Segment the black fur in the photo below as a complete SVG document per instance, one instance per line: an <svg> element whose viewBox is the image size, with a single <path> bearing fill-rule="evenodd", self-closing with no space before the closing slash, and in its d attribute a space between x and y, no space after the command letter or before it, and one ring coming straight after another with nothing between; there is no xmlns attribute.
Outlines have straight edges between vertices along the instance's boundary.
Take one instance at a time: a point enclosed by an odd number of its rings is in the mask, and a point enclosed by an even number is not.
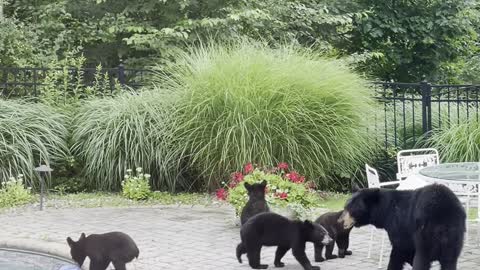
<svg viewBox="0 0 480 270"><path fill-rule="evenodd" d="M72 259L78 263L80 267L82 266L84 261L87 256L90 258L90 270L106 270L111 261L112 262L116 270L126 270L126 264L139 256L139 251L133 239L126 234L119 232L109 232L111 233L99 234L93 234L86 237L84 233L81 234L80 239L76 242L69 237L67 238L67 242L70 246Z"/></svg>
<svg viewBox="0 0 480 270"><path fill-rule="evenodd" d="M444 186L435 184L411 191L402 191L378 189L364 189L355 193L345 206L345 210L355 221L355 226L359 227L370 224L387 231L392 247L388 270L402 270L405 263L411 264L415 270L423 270L430 269L431 261L439 261L442 270L456 270L458 258L462 250L466 225L466 214L459 200L451 190Z"/></svg>
<svg viewBox="0 0 480 270"><path fill-rule="evenodd" d="M275 267L282 267L285 265L280 261L290 248L294 256L304 269L309 270L320 270L319 266L312 266L305 253L305 242L322 243L326 244L332 241L323 227L309 221L293 221L280 215L273 213L261 213L249 219L242 227L240 232L242 242L237 246L236 253L238 261L242 263L241 255L247 253L249 264L253 269L265 269L269 266L260 263L260 255L262 246L277 246L274 263Z"/></svg>
<svg viewBox="0 0 480 270"><path fill-rule="evenodd" d="M246 224L247 220L257 214L265 212L269 212L269 208L267 203L265 199L265 190L267 183L265 180L260 183L250 184L246 182L244 185L248 193L249 199L242 211L241 216L241 225Z"/></svg>
<svg viewBox="0 0 480 270"><path fill-rule="evenodd" d="M321 262L325 260L333 259L337 258L337 256L332 254L334 247L335 243L337 244L338 250L338 257L342 258L346 255L352 255L352 251L348 250L349 244L349 237L352 227L345 229L343 222L339 221L340 216L342 215L343 211L333 212L326 213L320 216L315 222L321 225L328 231L329 235L334 241L330 244L326 246L325 258L322 257L323 247L324 249L325 245L321 244L315 244L315 262Z"/></svg>

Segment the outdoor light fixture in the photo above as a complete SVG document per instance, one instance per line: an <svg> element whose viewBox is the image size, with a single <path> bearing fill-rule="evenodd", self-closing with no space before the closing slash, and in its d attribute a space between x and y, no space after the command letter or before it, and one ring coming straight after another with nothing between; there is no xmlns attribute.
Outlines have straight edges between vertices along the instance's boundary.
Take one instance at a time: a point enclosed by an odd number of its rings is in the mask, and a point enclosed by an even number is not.
<svg viewBox="0 0 480 270"><path fill-rule="evenodd" d="M43 210L44 191L45 182L45 178L54 170L49 167L50 166L44 165L40 165L40 166L34 169L40 176L40 184L41 188L40 199L40 210Z"/></svg>

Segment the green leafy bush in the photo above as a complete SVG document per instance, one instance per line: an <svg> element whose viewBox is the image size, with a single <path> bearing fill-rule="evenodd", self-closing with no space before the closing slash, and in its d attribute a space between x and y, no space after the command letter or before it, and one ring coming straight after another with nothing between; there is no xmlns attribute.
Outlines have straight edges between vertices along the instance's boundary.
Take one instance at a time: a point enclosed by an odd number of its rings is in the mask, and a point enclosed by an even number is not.
<svg viewBox="0 0 480 270"><path fill-rule="evenodd" d="M51 164L63 158L68 150L66 144L67 130L65 126L65 117L55 111L46 105L21 101L0 100L0 181L4 181L12 175L17 175L22 174L27 176L26 179L32 180L36 179L37 175L33 169L41 163L46 164ZM31 186L35 185L36 181L31 181L27 184Z"/></svg>
<svg viewBox="0 0 480 270"><path fill-rule="evenodd" d="M103 71L102 65L98 65L91 75L94 77L91 85L86 84L86 76L84 68L86 59L82 56L77 56L78 52L68 52L63 60L53 61L48 64L49 71L46 72L42 82L43 85L40 92L40 99L42 102L55 107L63 108L65 113L71 113L75 111L74 107L79 105L80 100L98 97L112 96L120 92L121 86L116 78L111 89L110 82L110 78L108 72ZM72 68L78 71L72 73Z"/></svg>
<svg viewBox="0 0 480 270"><path fill-rule="evenodd" d="M297 212L303 212L314 206L319 202L319 198L315 192L315 184L312 182L305 182L305 177L299 174L295 171L289 171L287 163L280 163L277 167L271 168L255 168L249 163L244 168L243 172L237 172L233 173L228 183L224 183L225 187L217 190L216 195L219 200L227 200L235 209L238 216L248 200L248 196L247 191L244 185L245 182L252 184L261 182L265 180L267 184L265 193L266 199L270 206L279 207L291 207Z"/></svg>
<svg viewBox="0 0 480 270"><path fill-rule="evenodd" d="M33 197L31 193L31 188L25 188L24 183L23 175L19 174L17 178L11 177L6 181L0 183L0 208L5 207L11 207L21 205L27 203L31 201Z"/></svg>
<svg viewBox="0 0 480 270"><path fill-rule="evenodd" d="M134 200L144 200L148 198L151 194L150 186L149 183L150 175L142 173L142 168L138 167L136 170L136 175L132 173L132 169L128 169L123 182L122 180L122 189L123 187L122 193L126 198Z"/></svg>
<svg viewBox="0 0 480 270"><path fill-rule="evenodd" d="M237 44L202 46L180 57L178 63L166 74L161 74L156 78L163 83L164 91L179 92L180 96L177 103L172 135L175 153L190 168L205 187L217 186L226 173L249 161L261 164L273 164L283 160L290 160L293 166L324 186L332 182L333 174L349 176L368 158L371 147L367 144L365 118L371 111L370 92L365 81L347 68L340 61L317 58L314 53L289 47L274 49L244 41Z"/></svg>
<svg viewBox="0 0 480 270"><path fill-rule="evenodd" d="M74 176L67 177L65 176L54 176L51 180L51 186L54 192L55 192L61 195L74 193L78 193L90 191L85 182L84 179Z"/></svg>
<svg viewBox="0 0 480 270"><path fill-rule="evenodd" d="M468 162L466 161L477 162L480 160L480 123L474 120L473 120L457 124L445 129L440 129L434 130L428 140L429 145L436 148L440 153L441 159L446 162Z"/></svg>
<svg viewBox="0 0 480 270"><path fill-rule="evenodd" d="M72 152L75 156L76 161L83 167L83 174L89 186L93 186L105 190L118 190L125 172L128 168L140 166L154 175L158 185L164 187L174 186L175 176L161 177L172 170L165 168L165 162L171 152L165 138L166 127L168 120L170 108L168 98L161 95L157 92L142 92L137 94L124 93L114 98L97 99L85 102L78 110L73 119ZM161 182L166 179L168 181L173 178L172 182Z"/></svg>

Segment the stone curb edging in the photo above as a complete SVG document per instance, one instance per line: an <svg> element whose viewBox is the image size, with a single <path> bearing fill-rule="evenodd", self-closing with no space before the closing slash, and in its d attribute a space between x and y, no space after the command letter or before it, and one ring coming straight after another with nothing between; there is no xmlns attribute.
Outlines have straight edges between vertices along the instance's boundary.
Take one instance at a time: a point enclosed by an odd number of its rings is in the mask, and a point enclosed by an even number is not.
<svg viewBox="0 0 480 270"><path fill-rule="evenodd" d="M72 264L76 264L70 259L70 255L68 249L65 245L57 243L38 240L33 239L17 238L11 238L9 239L0 239L0 249L24 251L34 253L38 253L38 255L44 255L56 258Z"/></svg>

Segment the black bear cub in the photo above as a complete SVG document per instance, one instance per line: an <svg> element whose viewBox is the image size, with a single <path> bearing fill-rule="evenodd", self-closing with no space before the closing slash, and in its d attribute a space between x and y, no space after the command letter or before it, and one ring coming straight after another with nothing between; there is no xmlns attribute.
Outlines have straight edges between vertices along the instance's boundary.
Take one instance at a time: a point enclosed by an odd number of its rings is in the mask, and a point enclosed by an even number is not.
<svg viewBox="0 0 480 270"><path fill-rule="evenodd" d="M348 250L349 244L349 238L350 232L353 226L348 228L344 228L343 221L339 220L343 212L344 211L332 212L326 213L320 216L315 222L321 225L328 231L329 235L333 240L331 244L326 245L325 258L325 259L322 256L323 249L325 245L321 244L315 244L315 262L321 262L325 260L333 259L337 258L337 256L332 254L334 247L335 243L337 244L338 250L338 257L342 258L346 255L352 255L352 252Z"/></svg>
<svg viewBox="0 0 480 270"><path fill-rule="evenodd" d="M237 245L236 255L239 262L242 263L241 255L247 253L249 264L253 269L267 269L268 265L260 263L260 255L262 246L277 246L274 263L275 267L282 267L285 265L280 261L290 248L294 256L298 262L302 265L305 270L320 270L319 266L312 266L306 255L305 250L306 241L311 243L328 245L332 241L327 232L321 225L306 221L291 220L275 213L260 213L249 219L241 228L241 243Z"/></svg>
<svg viewBox="0 0 480 270"><path fill-rule="evenodd" d="M241 216L241 225L245 224L247 220L257 214L264 212L269 212L269 208L267 203L265 199L265 190L267 183L265 180L260 183L250 184L246 182L244 185L248 193L249 199L242 211Z"/></svg>
<svg viewBox="0 0 480 270"><path fill-rule="evenodd" d="M84 261L87 256L90 258L90 270L106 270L111 261L112 262L116 270L126 270L126 264L139 256L139 250L131 237L124 233L120 232L109 232L111 233L99 234L92 234L87 237L82 233L79 240L75 242L68 236L67 241L71 249L71 255L73 260L78 263L80 267L82 266Z"/></svg>

